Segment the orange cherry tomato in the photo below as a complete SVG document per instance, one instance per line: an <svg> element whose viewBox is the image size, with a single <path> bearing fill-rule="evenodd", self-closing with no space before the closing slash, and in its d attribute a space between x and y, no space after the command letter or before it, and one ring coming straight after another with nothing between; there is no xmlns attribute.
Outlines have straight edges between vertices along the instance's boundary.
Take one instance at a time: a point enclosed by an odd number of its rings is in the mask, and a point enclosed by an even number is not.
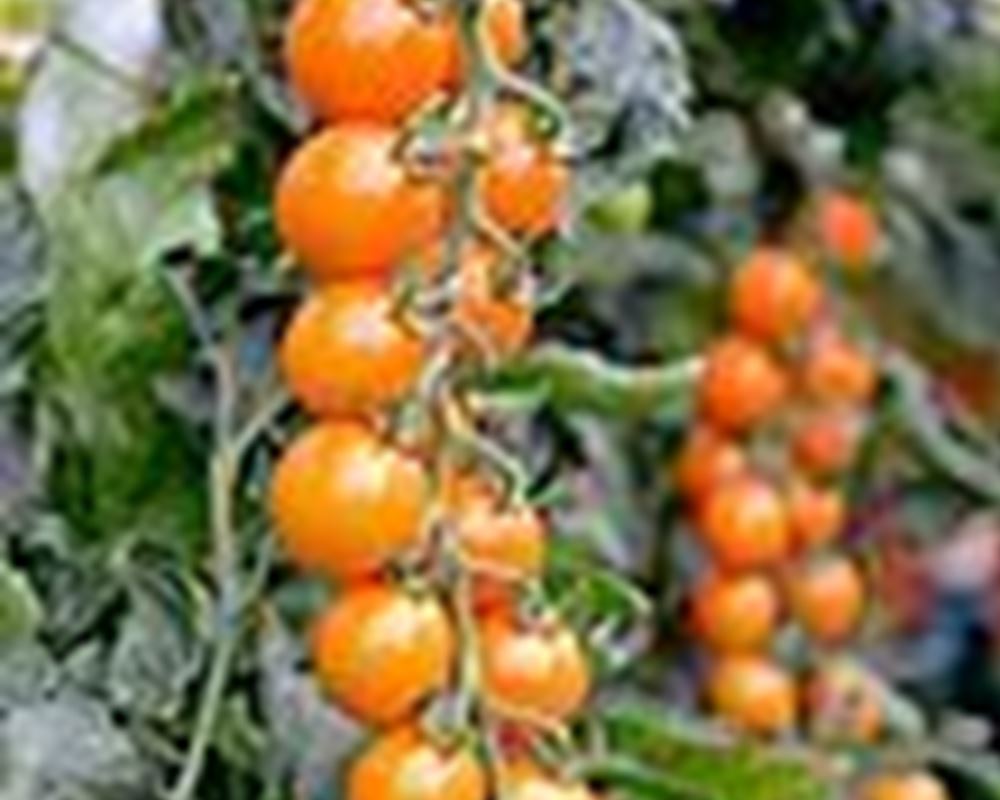
<svg viewBox="0 0 1000 800"><path fill-rule="evenodd" d="M914 771L890 773L869 778L862 786L859 795L859 800L948 800L949 795L942 783L928 773Z"/></svg>
<svg viewBox="0 0 1000 800"><path fill-rule="evenodd" d="M696 428L688 438L683 448L675 471L677 483L683 495L692 503L699 504L719 485L733 479L746 476L749 471L746 454L740 446L705 425Z"/></svg>
<svg viewBox="0 0 1000 800"><path fill-rule="evenodd" d="M818 477L828 477L840 474L849 469L856 456L862 432L861 416L850 412L837 409L819 409L809 413L798 420L792 433L792 449L796 462L805 472Z"/></svg>
<svg viewBox="0 0 1000 800"><path fill-rule="evenodd" d="M589 693L590 681L589 667L577 637L569 628L554 622L520 625L505 611L490 613L481 624L480 654L487 697L501 713L562 721L572 717L581 707Z"/></svg>
<svg viewBox="0 0 1000 800"><path fill-rule="evenodd" d="M295 315L283 339L279 356L283 374L294 396L313 414L324 416L377 409L402 399L413 389L425 360L425 347L421 337L394 314L391 298L382 286L367 282L348 282L328 285L308 297Z"/></svg>
<svg viewBox="0 0 1000 800"><path fill-rule="evenodd" d="M294 154L279 179L275 203L277 226L288 249L301 261L312 276L319 281L386 275L441 235L445 224L445 193L441 183L413 176L396 156L397 134L389 128L360 124L346 124L327 129L311 138Z"/></svg>
<svg viewBox="0 0 1000 800"><path fill-rule="evenodd" d="M795 683L791 676L771 660L755 656L727 656L718 661L710 674L708 688L709 699L715 712L734 726L748 732L763 735L776 735L787 731L795 725L798 714L798 701Z"/></svg>
<svg viewBox="0 0 1000 800"><path fill-rule="evenodd" d="M821 549L833 543L840 535L846 523L847 510L843 496L836 488L819 486L800 478L793 481L787 495L789 522L795 547L801 551L813 551Z"/></svg>
<svg viewBox="0 0 1000 800"><path fill-rule="evenodd" d="M486 775L478 759L468 747L455 745L451 747L437 744L424 735L414 725L405 725L383 734L370 745L350 768L347 780L347 800L486 800L488 793Z"/></svg>
<svg viewBox="0 0 1000 800"><path fill-rule="evenodd" d="M767 648L778 626L781 610L778 592L770 579L757 573L735 576L713 573L699 583L692 594L691 603L694 627L699 640L713 651L723 653L748 653L759 652Z"/></svg>
<svg viewBox="0 0 1000 800"><path fill-rule="evenodd" d="M552 147L533 133L530 113L526 107L511 103L501 103L492 108L484 121L482 137L486 155L484 164L478 175L478 191L485 211L492 220L512 233L529 237L538 237L552 232L559 227L565 215L570 178L569 168L553 151Z"/></svg>
<svg viewBox="0 0 1000 800"><path fill-rule="evenodd" d="M841 332L834 330L825 330L813 337L806 352L802 381L806 392L814 399L822 403L862 405L869 402L874 394L878 381L877 369L871 358L845 338Z"/></svg>
<svg viewBox="0 0 1000 800"><path fill-rule="evenodd" d="M313 663L320 682L332 700L365 723L383 725L401 721L433 693L443 688L449 679L455 658L456 646L452 625L440 602L430 594L418 595L380 582L350 588L333 602L315 623L312 632Z"/></svg>
<svg viewBox="0 0 1000 800"><path fill-rule="evenodd" d="M820 241L825 250L840 264L852 271L863 271L875 260L881 239L880 225L872 207L865 201L844 191L829 191L820 196L817 203L817 215Z"/></svg>
<svg viewBox="0 0 1000 800"><path fill-rule="evenodd" d="M740 433L767 421L776 414L787 395L787 378L775 359L762 347L743 337L729 336L718 341L710 348L700 386L700 411L708 421L725 431Z"/></svg>
<svg viewBox="0 0 1000 800"><path fill-rule="evenodd" d="M524 10L520 0L485 0L482 11L486 42L491 47L493 56L502 64L509 67L517 64L524 56L527 49L527 36L525 28ZM464 79L466 73L465 58L458 30L453 27L452 32L453 47L448 74L448 84L454 88Z"/></svg>
<svg viewBox="0 0 1000 800"><path fill-rule="evenodd" d="M452 68L454 32L441 15L421 9L417 3L406 0L298 0L287 31L285 56L292 83L307 104L327 121L365 121L392 124L402 121L444 88Z"/></svg>
<svg viewBox="0 0 1000 800"><path fill-rule="evenodd" d="M792 576L790 584L790 604L797 619L807 634L815 640L828 645L841 643L853 634L861 621L865 606L865 585L859 569L850 559L843 557L827 557L808 563Z"/></svg>
<svg viewBox="0 0 1000 800"><path fill-rule="evenodd" d="M350 578L369 574L420 542L429 495L429 482L420 462L385 443L363 425L347 422L326 422L309 429L290 445L277 465L272 478L271 505L278 532L291 558L301 567L335 577Z"/></svg>
<svg viewBox="0 0 1000 800"><path fill-rule="evenodd" d="M584 783L562 779L551 774L527 759L520 759L502 765L500 782L502 789L500 796L507 800L597 800L595 796Z"/></svg>
<svg viewBox="0 0 1000 800"><path fill-rule="evenodd" d="M744 333L765 342L780 342L800 333L818 312L822 298L821 285L809 266L792 253L776 248L759 248L753 252L735 275L730 292L730 312L735 322Z"/></svg>
<svg viewBox="0 0 1000 800"><path fill-rule="evenodd" d="M789 553L790 533L787 509L779 493L765 481L751 477L726 483L714 490L706 500L700 516L699 531L705 544L718 566L727 571L748 571L775 566Z"/></svg>
<svg viewBox="0 0 1000 800"><path fill-rule="evenodd" d="M811 730L815 738L821 741L867 744L874 743L882 733L884 718L882 695L879 686L873 678L857 665L844 660L823 665L808 681L804 694Z"/></svg>

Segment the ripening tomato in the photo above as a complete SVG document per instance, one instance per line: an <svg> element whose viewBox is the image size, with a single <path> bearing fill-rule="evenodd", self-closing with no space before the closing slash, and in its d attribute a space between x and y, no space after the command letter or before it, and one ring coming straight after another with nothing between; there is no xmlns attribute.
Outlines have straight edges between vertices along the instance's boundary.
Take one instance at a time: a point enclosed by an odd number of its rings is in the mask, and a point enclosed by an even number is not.
<svg viewBox="0 0 1000 800"><path fill-rule="evenodd" d="M303 568L335 577L350 578L372 573L420 541L429 495L429 481L420 462L386 443L360 423L330 421L309 429L291 444L278 463L272 477L271 505L278 533L292 559Z"/></svg>
<svg viewBox="0 0 1000 800"><path fill-rule="evenodd" d="M776 413L787 396L787 378L779 365L766 349L743 337L729 336L718 341L710 348L700 386L700 410L707 420L721 429L735 433L740 433L766 421Z"/></svg>
<svg viewBox="0 0 1000 800"><path fill-rule="evenodd" d="M914 771L890 773L876 776L865 781L859 792L859 800L949 800L949 795L943 784L930 774L923 772Z"/></svg>
<svg viewBox="0 0 1000 800"><path fill-rule="evenodd" d="M509 357L524 349L531 337L534 323L532 298L523 281L506 288L499 279L504 265L498 251L481 242L473 242L463 247L459 255L457 296L453 304L452 319L473 345L495 356ZM440 273L446 248L438 241L417 257L416 266L432 278Z"/></svg>
<svg viewBox="0 0 1000 800"><path fill-rule="evenodd" d="M414 176L397 157L398 137L392 129L363 124L346 124L328 128L307 141L292 157L279 179L275 203L276 222L285 244L317 281L384 276L441 235L445 225L445 190L439 182Z"/></svg>
<svg viewBox="0 0 1000 800"><path fill-rule="evenodd" d="M756 734L773 735L788 731L795 725L798 713L798 701L795 683L792 677L777 664L762 657L745 655L725 657L716 662L709 677L708 696L715 712L737 728Z"/></svg>
<svg viewBox="0 0 1000 800"><path fill-rule="evenodd" d="M789 590L790 604L797 620L809 636L818 642L829 645L841 643L853 634L861 621L865 605L865 585L859 569L848 557L831 556L807 563L791 576Z"/></svg>
<svg viewBox="0 0 1000 800"><path fill-rule="evenodd" d="M414 388L424 362L425 347L420 335L394 314L392 299L384 287L376 283L355 281L331 284L309 295L294 317L283 339L279 356L282 372L294 396L313 414L324 416L377 409L402 399Z"/></svg>
<svg viewBox="0 0 1000 800"><path fill-rule="evenodd" d="M843 494L837 488L820 486L801 478L797 478L792 482L787 494L787 505L792 538L796 549L803 552L822 549L832 543L839 537L845 526L847 512Z"/></svg>
<svg viewBox="0 0 1000 800"><path fill-rule="evenodd" d="M862 271L875 260L880 243L881 234L878 220L870 205L865 201L844 191L829 191L820 196L817 203L817 216L820 241L825 250L840 264L853 271Z"/></svg>
<svg viewBox="0 0 1000 800"><path fill-rule="evenodd" d="M563 779L553 775L534 763L525 759L520 759L503 764L500 773L500 796L505 800L597 800L595 796L584 783Z"/></svg>
<svg viewBox="0 0 1000 800"><path fill-rule="evenodd" d="M882 733L884 716L882 694L878 683L860 666L849 661L843 659L823 665L809 680L804 691L804 703L809 719L809 727L814 737L819 741L870 744L875 742Z"/></svg>
<svg viewBox="0 0 1000 800"><path fill-rule="evenodd" d="M491 48L493 56L502 64L509 67L515 65L523 58L527 48L527 37L525 27L524 11L521 0L485 0L482 7L485 42ZM462 81L466 72L464 51L457 25L451 27L451 52L447 80L449 87L455 87Z"/></svg>
<svg viewBox="0 0 1000 800"><path fill-rule="evenodd" d="M847 340L843 333L834 329L819 331L809 342L802 371L802 386L812 398L821 403L861 405L870 402L878 382L878 371L871 358L861 349Z"/></svg>
<svg viewBox="0 0 1000 800"><path fill-rule="evenodd" d="M550 146L533 131L530 111L526 107L505 101L491 108L484 119L482 132L485 160L477 178L478 192L487 215L499 225L512 233L529 237L538 237L552 232L559 227L565 215L570 178L569 168Z"/></svg>
<svg viewBox="0 0 1000 800"><path fill-rule="evenodd" d="M849 469L855 458L863 429L860 416L848 410L826 408L812 411L799 419L793 428L791 446L796 462L805 472L818 477L831 477L842 473Z"/></svg>
<svg viewBox="0 0 1000 800"><path fill-rule="evenodd" d="M314 624L311 638L313 661L319 681L332 700L365 723L383 725L400 721L432 694L445 686L451 674L456 648L452 625L440 602L430 593L418 594L380 582L351 587L333 602Z"/></svg>
<svg viewBox="0 0 1000 800"><path fill-rule="evenodd" d="M494 490L482 480L471 476L462 476L452 481L445 501L456 540L467 565L477 575L476 592L480 609L506 598L509 586L541 574L545 563L546 541L545 527L540 517L530 506L505 504Z"/></svg>
<svg viewBox="0 0 1000 800"><path fill-rule="evenodd" d="M735 653L760 652L768 647L779 622L781 607L778 593L772 581L766 576L754 574L736 576L713 574L699 582L692 593L691 604L694 628L699 640L711 650L721 653Z"/></svg>
<svg viewBox="0 0 1000 800"><path fill-rule="evenodd" d="M809 266L792 253L781 249L768 247L755 250L737 272L733 280L730 292L730 312L736 324L746 335L768 342L781 342L794 335L799 334L818 312L822 298L821 285Z"/></svg>
<svg viewBox="0 0 1000 800"><path fill-rule="evenodd" d="M368 747L350 768L347 780L347 800L486 800L488 792L485 772L472 750L464 745L445 746L434 742L414 725L405 725L383 734Z"/></svg>
<svg viewBox="0 0 1000 800"><path fill-rule="evenodd" d="M425 9L410 0L299 0L291 17L286 38L285 56L292 83L307 104L328 122L367 121L389 124L399 123L444 88L451 68L454 33L441 15Z"/></svg>
<svg viewBox="0 0 1000 800"><path fill-rule="evenodd" d="M677 484L687 500L698 505L719 485L730 480L747 476L749 469L746 454L740 446L707 426L700 425L690 434L683 448L675 471Z"/></svg>
<svg viewBox="0 0 1000 800"><path fill-rule="evenodd" d="M524 714L561 721L573 716L586 700L590 685L589 667L580 644L574 632L560 623L549 621L522 625L504 610L488 614L481 624L480 653L485 688L489 701L495 705L500 713Z"/></svg>
<svg viewBox="0 0 1000 800"><path fill-rule="evenodd" d="M775 566L789 553L790 534L787 510L780 494L765 481L752 476L721 485L707 497L701 512L698 529L704 542L717 565L728 572L748 571Z"/></svg>

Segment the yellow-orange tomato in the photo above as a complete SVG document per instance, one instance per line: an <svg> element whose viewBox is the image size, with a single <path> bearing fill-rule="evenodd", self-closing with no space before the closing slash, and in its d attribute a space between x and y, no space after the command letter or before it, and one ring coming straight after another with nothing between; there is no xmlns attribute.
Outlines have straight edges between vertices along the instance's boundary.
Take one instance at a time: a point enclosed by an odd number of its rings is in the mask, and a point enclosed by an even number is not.
<svg viewBox="0 0 1000 800"><path fill-rule="evenodd" d="M533 311L530 293L517 286L507 288L499 285L500 271L503 265L500 255L492 248L479 241L463 247L459 257L457 295L453 304L452 318L466 336L476 345L495 355L504 357L514 355L525 347L533 333ZM418 267L432 278L437 274L443 262L445 248L438 242L416 258Z"/></svg>
<svg viewBox="0 0 1000 800"><path fill-rule="evenodd" d="M874 679L858 666L848 661L837 661L824 666L808 680L804 694L804 702L809 718L810 729L817 740L869 744L877 740L883 729L883 703L880 688Z"/></svg>
<svg viewBox="0 0 1000 800"><path fill-rule="evenodd" d="M730 314L743 333L766 342L778 342L800 333L816 314L820 306L822 295L821 285L808 266L792 253L776 248L761 248L754 251L736 273L730 292Z"/></svg>
<svg viewBox="0 0 1000 800"><path fill-rule="evenodd" d="M485 0L482 9L485 40L497 60L507 66L512 66L522 59L527 48L527 41L523 8L520 0ZM457 86L465 75L465 59L458 30L452 28L452 52L448 74L448 85Z"/></svg>
<svg viewBox="0 0 1000 800"><path fill-rule="evenodd" d="M486 692L489 700L501 712L563 721L576 713L585 701L590 687L589 667L577 637L569 628L553 622L522 626L507 613L502 611L489 614L482 622L480 641L480 655Z"/></svg>
<svg viewBox="0 0 1000 800"><path fill-rule="evenodd" d="M751 574L736 576L714 574L702 580L692 593L691 604L694 627L700 641L714 651L725 653L758 652L767 648L778 625L781 608L778 594L772 581L763 575Z"/></svg>
<svg viewBox="0 0 1000 800"><path fill-rule="evenodd" d="M498 224L512 233L532 237L548 234L559 227L565 214L570 177L568 166L553 152L552 147L533 133L530 113L526 107L511 103L501 103L491 108L483 124L483 141L486 157L477 179L479 196L488 216Z"/></svg>
<svg viewBox="0 0 1000 800"><path fill-rule="evenodd" d="M859 800L948 800L949 796L943 784L930 774L918 771L883 774L870 778L864 782L859 793Z"/></svg>
<svg viewBox="0 0 1000 800"><path fill-rule="evenodd" d="M487 782L484 770L471 750L463 746L446 747L435 743L412 725L406 725L382 734L358 759L350 768L347 783L347 800L487 800Z"/></svg>
<svg viewBox="0 0 1000 800"><path fill-rule="evenodd" d="M454 32L439 15L421 10L416 2L405 0L299 0L290 21L286 39L285 58L293 85L309 106L327 121L368 121L391 124L398 123L444 88L451 69Z"/></svg>
<svg viewBox="0 0 1000 800"><path fill-rule="evenodd" d="M335 577L353 577L372 573L420 541L425 511L429 498L429 484L422 464L382 441L363 425L347 422L324 422L305 432L287 449L275 469L272 480L271 503L277 530L289 554L301 567Z"/></svg>
<svg viewBox="0 0 1000 800"><path fill-rule="evenodd" d="M597 800L595 796L584 783L559 778L547 772L536 764L525 759L520 759L503 764L500 773L501 796L505 800Z"/></svg>
<svg viewBox="0 0 1000 800"><path fill-rule="evenodd" d="M747 339L737 336L729 336L718 341L710 348L700 386L700 409L705 418L720 429L736 433L744 432L756 425L765 422L777 412L787 395L787 378L775 359L762 347Z"/></svg>
<svg viewBox="0 0 1000 800"><path fill-rule="evenodd" d="M863 200L844 191L828 191L820 197L817 204L817 215L820 240L826 251L843 266L855 271L862 270L870 265L876 257L881 237L879 222L870 205Z"/></svg>
<svg viewBox="0 0 1000 800"><path fill-rule="evenodd" d="M477 587L481 600L486 595L505 595L503 588L507 585L540 575L544 567L546 544L545 526L537 513L528 505L504 505L489 485L475 478L463 476L452 482L446 502L457 542L472 571L478 573Z"/></svg>
<svg viewBox="0 0 1000 800"><path fill-rule="evenodd" d="M707 497L700 516L699 530L703 540L718 566L727 571L746 571L775 566L789 553L790 535L787 511L780 494L765 481L750 476L721 485Z"/></svg>
<svg viewBox="0 0 1000 800"><path fill-rule="evenodd" d="M391 298L383 287L374 283L356 281L329 285L310 295L295 315L284 337L280 351L282 372L294 396L312 413L323 416L376 409L401 399L414 387L424 361L425 349L421 336L393 315Z"/></svg>
<svg viewBox="0 0 1000 800"><path fill-rule="evenodd" d="M400 721L430 695L444 686L450 676L455 655L455 639L451 623L440 603L430 594L418 595L381 583L372 583L351 588L333 602L314 624L311 640L314 666L320 682L330 697L347 711L366 723L383 725Z"/></svg>
<svg viewBox="0 0 1000 800"><path fill-rule="evenodd" d="M755 656L727 656L716 662L709 678L708 695L714 711L734 726L752 733L770 735L785 732L795 725L798 713L798 700L794 679L773 661Z"/></svg>
<svg viewBox="0 0 1000 800"><path fill-rule="evenodd" d="M853 463L858 447L862 431L861 418L855 414L833 408L811 411L797 421L792 432L792 451L797 464L807 473L820 477L829 477L845 472Z"/></svg>
<svg viewBox="0 0 1000 800"><path fill-rule="evenodd" d="M850 559L842 557L827 557L806 564L790 578L790 603L796 618L810 637L824 644L837 644L850 637L860 623L865 607L865 590L863 578L858 568Z"/></svg>
<svg viewBox="0 0 1000 800"><path fill-rule="evenodd" d="M441 184L413 176L396 157L397 134L388 128L362 124L346 124L329 128L311 138L294 154L279 179L275 203L276 222L286 246L318 281L385 275L441 235L445 224L445 193Z"/></svg>
<svg viewBox="0 0 1000 800"><path fill-rule="evenodd" d="M872 359L859 348L847 340L840 331L826 330L818 333L809 343L802 372L802 379L805 390L816 400L823 403L863 404L871 400L878 382L878 373Z"/></svg>
<svg viewBox="0 0 1000 800"><path fill-rule="evenodd" d="M746 476L748 472L747 456L740 446L706 426L699 426L689 436L683 448L675 471L677 483L685 498L696 504L701 503L718 485L733 479Z"/></svg>
<svg viewBox="0 0 1000 800"><path fill-rule="evenodd" d="M835 541L841 533L844 527L847 513L843 495L836 488L819 486L800 478L793 481L788 491L787 502L790 528L795 547L801 551L809 551L821 549Z"/></svg>

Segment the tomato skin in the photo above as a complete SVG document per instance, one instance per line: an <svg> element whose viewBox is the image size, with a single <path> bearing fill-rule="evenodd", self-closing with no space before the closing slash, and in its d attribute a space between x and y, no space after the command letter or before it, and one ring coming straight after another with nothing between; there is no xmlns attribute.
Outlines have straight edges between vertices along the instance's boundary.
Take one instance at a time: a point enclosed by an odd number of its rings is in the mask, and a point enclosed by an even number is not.
<svg viewBox="0 0 1000 800"><path fill-rule="evenodd" d="M506 800L596 800L596 796L582 783L559 779L549 774L535 763L523 758L503 764L501 771L501 796Z"/></svg>
<svg viewBox="0 0 1000 800"><path fill-rule="evenodd" d="M847 471L855 459L862 432L862 420L860 415L838 409L827 408L811 411L797 421L792 432L791 448L796 462L804 472L819 478L834 477Z"/></svg>
<svg viewBox="0 0 1000 800"><path fill-rule="evenodd" d="M808 347L802 377L803 388L814 400L826 404L862 405L871 401L878 384L878 371L870 357L846 339L841 332L834 330L825 330L814 336Z"/></svg>
<svg viewBox="0 0 1000 800"><path fill-rule="evenodd" d="M709 350L700 385L700 410L703 417L722 430L734 433L743 433L773 417L780 408L788 393L788 381L783 371L774 358L762 347L743 337L730 335L716 342Z"/></svg>
<svg viewBox="0 0 1000 800"><path fill-rule="evenodd" d="M817 315L822 299L822 289L811 268L791 253L777 248L759 248L753 252L736 273L730 291L730 312L734 321L745 334L766 342L781 342L802 332L807 324Z"/></svg>
<svg viewBox="0 0 1000 800"><path fill-rule="evenodd" d="M776 735L787 731L795 725L798 714L798 700L795 684L791 676L770 660L755 656L730 656L717 661L711 673L708 687L709 699L716 713L739 729L761 735Z"/></svg>
<svg viewBox="0 0 1000 800"><path fill-rule="evenodd" d="M530 113L525 107L511 103L500 103L489 111L483 124L482 136L487 156L477 178L479 196L487 214L493 221L513 234L536 238L553 232L560 227L565 216L570 179L570 169L553 151L549 144L539 139L532 131Z"/></svg>
<svg viewBox="0 0 1000 800"><path fill-rule="evenodd" d="M528 45L523 6L521 0L485 0L482 12L484 16L485 39L498 61L508 67L516 65L524 57ZM449 87L455 88L465 79L466 73L465 59L458 27L452 23L450 29L451 50L446 82Z"/></svg>
<svg viewBox="0 0 1000 800"><path fill-rule="evenodd" d="M711 574L699 583L692 594L692 614L695 631L701 643L716 653L749 653L760 652L766 649L774 635L780 619L781 605L776 588L769 578L756 574L737 576Z"/></svg>
<svg viewBox="0 0 1000 800"><path fill-rule="evenodd" d="M527 627L521 626L505 610L489 614L482 622L480 641L480 655L487 697L499 710L562 721L572 717L584 704L590 689L589 668L577 637L570 629L554 623Z"/></svg>
<svg viewBox="0 0 1000 800"><path fill-rule="evenodd" d="M808 712L811 732L819 741L871 744L877 741L883 730L883 711L881 693L875 681L856 665L848 661L841 660L823 665L820 670L811 677L804 692L804 703Z"/></svg>
<svg viewBox="0 0 1000 800"><path fill-rule="evenodd" d="M881 235L879 222L870 205L862 199L842 191L829 191L820 196L817 203L817 217L820 242L833 259L852 272L862 272L875 260L880 243Z"/></svg>
<svg viewBox="0 0 1000 800"><path fill-rule="evenodd" d="M443 233L446 219L445 189L439 182L413 177L395 155L398 135L389 128L353 123L328 128L305 142L293 155L278 180L275 203L276 223L286 246L318 282L364 277L384 277Z"/></svg>
<svg viewBox="0 0 1000 800"><path fill-rule="evenodd" d="M374 582L350 588L333 602L315 622L311 638L313 661L318 678L330 698L364 723L383 725L400 722L433 693L446 685L452 670L456 652L455 636L450 620L438 600L430 595L418 596L383 583Z"/></svg>
<svg viewBox="0 0 1000 800"><path fill-rule="evenodd" d="M707 498L700 515L699 533L717 565L725 571L737 572L750 571L776 566L787 556L790 548L790 534L787 510L779 493L765 481L752 477L721 485Z"/></svg>
<svg viewBox="0 0 1000 800"><path fill-rule="evenodd" d="M675 470L677 484L685 498L697 506L719 485L728 481L749 475L749 464L745 453L739 445L705 425L699 425L689 436L683 448Z"/></svg>
<svg viewBox="0 0 1000 800"><path fill-rule="evenodd" d="M403 399L415 386L425 360L425 346L419 335L393 315L392 300L386 289L377 283L357 281L331 284L311 294L296 313L284 336L279 353L283 376L296 399L314 415L327 416L375 410Z"/></svg>
<svg viewBox="0 0 1000 800"><path fill-rule="evenodd" d="M890 773L869 778L862 786L859 795L859 800L949 800L949 794L939 780L927 773L915 771L907 772Z"/></svg>
<svg viewBox="0 0 1000 800"><path fill-rule="evenodd" d="M291 17L286 36L285 59L292 83L305 102L324 120L335 122L348 120L395 124L402 121L444 88L451 66L453 32L442 18L420 12L416 5L405 0L299 0Z"/></svg>
<svg viewBox="0 0 1000 800"><path fill-rule="evenodd" d="M437 745L425 736L413 725L406 725L388 731L375 740L351 766L347 780L347 800L487 800L487 781L483 768L470 750L463 747L447 749Z"/></svg>
<svg viewBox="0 0 1000 800"><path fill-rule="evenodd" d="M271 507L278 534L292 559L302 568L336 578L353 578L367 576L421 541L430 485L421 462L384 443L365 426L352 422L332 421L319 424L299 436L287 449L272 474Z"/></svg>
<svg viewBox="0 0 1000 800"><path fill-rule="evenodd" d="M836 488L820 486L802 478L796 478L792 483L787 494L787 502L790 526L795 547L800 552L809 552L823 549L837 540L845 527L847 514L846 504L843 496Z"/></svg>
<svg viewBox="0 0 1000 800"><path fill-rule="evenodd" d="M845 641L855 632L864 612L866 593L863 579L858 568L850 559L843 557L827 557L806 564L791 577L789 594L792 608L796 618L808 635L817 642L827 645L834 645Z"/></svg>

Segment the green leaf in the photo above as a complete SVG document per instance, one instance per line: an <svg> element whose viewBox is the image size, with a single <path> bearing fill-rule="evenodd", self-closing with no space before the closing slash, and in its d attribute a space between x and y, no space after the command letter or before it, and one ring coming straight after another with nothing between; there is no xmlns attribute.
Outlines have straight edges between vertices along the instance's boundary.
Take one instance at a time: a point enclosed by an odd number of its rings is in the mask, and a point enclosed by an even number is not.
<svg viewBox="0 0 1000 800"><path fill-rule="evenodd" d="M0 646L10 646L13 642L30 638L40 626L44 613L39 600L32 587L27 576L5 561L0 561Z"/></svg>

